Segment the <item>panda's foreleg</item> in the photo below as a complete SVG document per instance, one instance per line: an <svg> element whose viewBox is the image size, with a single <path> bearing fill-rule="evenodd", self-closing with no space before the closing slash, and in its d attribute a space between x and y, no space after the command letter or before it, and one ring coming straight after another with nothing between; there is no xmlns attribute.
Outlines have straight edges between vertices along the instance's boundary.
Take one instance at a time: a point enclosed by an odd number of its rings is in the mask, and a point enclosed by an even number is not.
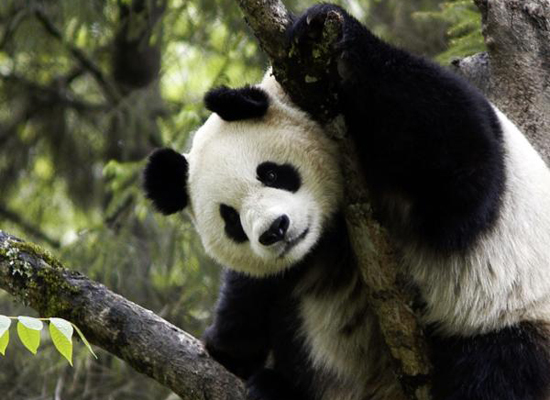
<svg viewBox="0 0 550 400"><path fill-rule="evenodd" d="M291 39L300 46L309 46L323 36L319 32L328 13L334 10L344 17L341 38L334 50L334 61L337 65L338 75L335 79L341 111L345 118L348 131L354 142L380 218L393 234L405 241L412 240L440 251L450 251L468 248L495 220L504 186L502 136L497 117L490 104L479 92L462 79L434 63L387 44L339 7L328 4L321 4L310 8L296 20L290 32Z"/></svg>
<svg viewBox="0 0 550 400"><path fill-rule="evenodd" d="M514 326L508 327L495 332L469 337L433 338L433 351L434 371L433 388L434 400L550 400L550 331L547 325L540 322L524 322Z"/></svg>
<svg viewBox="0 0 550 400"><path fill-rule="evenodd" d="M272 301L273 291L269 279L262 280L251 278L230 270L225 270L223 277L223 281L215 313L214 323L206 331L203 338L206 347L211 356L233 373L242 378L246 379L263 368L269 351L269 335L268 331L269 305Z"/></svg>
<svg viewBox="0 0 550 400"><path fill-rule="evenodd" d="M206 330L203 338L207 349L211 356L236 375L246 380L247 396L248 400L310 400L309 395L303 394L299 388L275 369L265 368L268 353L275 350L272 342L276 334L273 329L282 329L273 326L273 309L279 303L277 299L281 281L277 278L253 278L231 270L224 270L223 281L215 313L214 323ZM306 373L300 370L301 377L295 376L296 381L304 381ZM280 343L279 347L289 346L294 353L291 343ZM292 376L292 372L286 371L288 375ZM284 364L277 368L285 368Z"/></svg>

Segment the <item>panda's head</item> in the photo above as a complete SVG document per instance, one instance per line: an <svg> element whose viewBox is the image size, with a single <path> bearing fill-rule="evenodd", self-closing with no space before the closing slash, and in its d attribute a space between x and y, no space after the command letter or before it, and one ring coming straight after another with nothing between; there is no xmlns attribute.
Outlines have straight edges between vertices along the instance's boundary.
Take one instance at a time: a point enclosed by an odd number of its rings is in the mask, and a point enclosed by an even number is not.
<svg viewBox="0 0 550 400"><path fill-rule="evenodd" d="M151 155L144 174L144 185L147 195L161 212L169 214L185 209L192 218L207 253L224 266L256 276L272 275L294 265L313 249L330 220L340 205L342 186L338 156L334 143L327 139L319 126L291 104L274 79L268 75L260 85L238 89L219 88L209 91L205 97L206 107L214 112L194 136L190 152L183 155L169 149L158 150Z"/></svg>

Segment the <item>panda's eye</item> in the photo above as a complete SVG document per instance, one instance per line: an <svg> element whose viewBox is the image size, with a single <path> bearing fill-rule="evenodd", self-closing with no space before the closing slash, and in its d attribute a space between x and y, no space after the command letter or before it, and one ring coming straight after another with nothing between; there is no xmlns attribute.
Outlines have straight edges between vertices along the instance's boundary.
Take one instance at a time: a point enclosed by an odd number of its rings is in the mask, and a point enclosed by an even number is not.
<svg viewBox="0 0 550 400"><path fill-rule="evenodd" d="M259 164L256 171L258 180L266 186L274 188L286 190L292 192L297 192L301 185L301 178L296 168L289 164L284 164L280 165L273 162L264 162Z"/></svg>
<svg viewBox="0 0 550 400"><path fill-rule="evenodd" d="M275 183L275 182L277 179L277 174L274 170L270 170L265 174L264 183L267 185Z"/></svg>
<svg viewBox="0 0 550 400"><path fill-rule="evenodd" d="M246 242L248 238L241 224L239 214L236 209L232 207L222 203L220 206L220 214L225 224L225 232L229 238L238 243Z"/></svg>

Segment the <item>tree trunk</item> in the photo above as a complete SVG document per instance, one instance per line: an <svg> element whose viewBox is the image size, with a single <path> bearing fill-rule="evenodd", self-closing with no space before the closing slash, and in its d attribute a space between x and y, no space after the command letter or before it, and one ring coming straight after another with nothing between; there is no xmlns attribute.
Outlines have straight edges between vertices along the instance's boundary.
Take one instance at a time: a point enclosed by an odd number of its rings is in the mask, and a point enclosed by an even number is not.
<svg viewBox="0 0 550 400"><path fill-rule="evenodd" d="M453 63L457 71L467 77L487 95L490 100L514 121L526 135L532 144L541 154L549 166L550 163L550 0L474 0L482 14L483 31L488 52L461 60Z"/></svg>
<svg viewBox="0 0 550 400"><path fill-rule="evenodd" d="M63 267L49 255L32 244L19 241L0 232L0 287L37 310L41 315L66 318L81 327L91 342L122 358L135 368L170 388L182 398L190 400L241 400L245 398L242 382L209 358L200 342L152 313L109 291L105 287ZM353 146L344 136L345 128L335 109L330 84L330 46L341 23L338 14L332 15L325 27L325 35L314 56L301 54L299 58L286 45L284 33L291 18L280 0L238 0L246 19L272 61L275 75L297 104L325 123L328 133L341 142L346 156L345 172L348 179L346 216L354 247L359 259L365 281L373 292L372 300L388 349L396 363L396 373L409 399L429 399L428 387L422 379L429 371L425 345L415 317L410 308L410 295L403 290L391 245L385 232L373 219L366 188L361 187ZM453 63L454 69L467 77L520 126L548 162L550 158L550 140L546 138L550 132L550 0L475 0L482 13L488 53L474 56Z"/></svg>

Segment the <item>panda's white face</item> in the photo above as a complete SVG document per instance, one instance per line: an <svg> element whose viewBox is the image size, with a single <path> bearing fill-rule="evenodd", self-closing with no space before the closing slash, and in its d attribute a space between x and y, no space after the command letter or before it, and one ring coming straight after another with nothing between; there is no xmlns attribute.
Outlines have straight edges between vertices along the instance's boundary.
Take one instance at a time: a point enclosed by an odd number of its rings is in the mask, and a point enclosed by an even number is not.
<svg viewBox="0 0 550 400"><path fill-rule="evenodd" d="M338 158L334 143L327 139L317 124L309 120L306 115L272 96L272 91L266 90L270 95L270 105L264 117L227 122L214 113L195 135L190 153L186 157L189 163L187 186L190 204L187 209L193 220L207 253L224 266L256 276L275 274L297 263L314 247L328 221L340 205L342 185Z"/></svg>

